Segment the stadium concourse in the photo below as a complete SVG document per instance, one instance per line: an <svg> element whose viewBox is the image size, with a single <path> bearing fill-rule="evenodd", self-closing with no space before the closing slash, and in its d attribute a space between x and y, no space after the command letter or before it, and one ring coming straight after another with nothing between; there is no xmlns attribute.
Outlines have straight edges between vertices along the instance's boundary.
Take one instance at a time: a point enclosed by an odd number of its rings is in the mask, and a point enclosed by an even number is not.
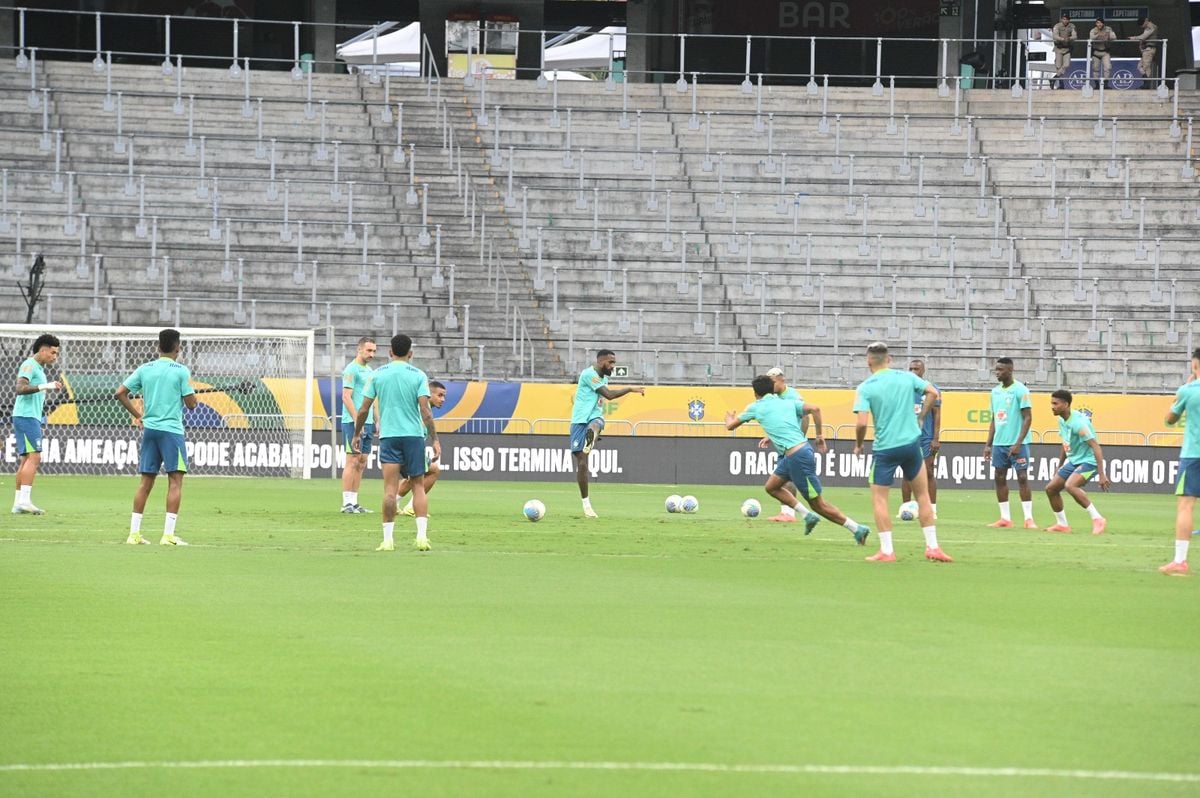
<svg viewBox="0 0 1200 798"><path fill-rule="evenodd" d="M787 366L798 385L846 386L858 375L863 344L887 338L896 352L924 355L947 389L991 383L990 360L1001 353L1019 359L1031 387L1153 392L1174 388L1185 374L1198 281L1192 254L1200 207L1192 145L1198 95L1186 92L1081 92L995 89L865 88L833 85L740 87L735 85L606 83L400 78L373 83L367 77L258 70L248 59L236 80L227 69L55 61L34 57L22 68L10 57L0 63L1 266L9 281L27 282L36 253L43 255L45 288L34 322L331 329L332 345L318 347L318 374L347 360L360 334L410 333L427 373L452 378L571 380L597 344L618 349L634 380L656 383L739 383L775 364ZM0 314L13 320L25 317L21 295L10 289L0 299Z"/></svg>

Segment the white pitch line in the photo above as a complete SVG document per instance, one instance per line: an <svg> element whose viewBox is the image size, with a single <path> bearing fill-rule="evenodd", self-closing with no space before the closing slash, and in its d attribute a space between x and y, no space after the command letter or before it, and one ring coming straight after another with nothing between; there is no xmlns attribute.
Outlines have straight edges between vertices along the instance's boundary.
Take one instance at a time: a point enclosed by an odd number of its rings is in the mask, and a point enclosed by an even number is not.
<svg viewBox="0 0 1200 798"><path fill-rule="evenodd" d="M0 773L128 770L151 769L180 770L194 769L317 768L410 770L608 771L807 775L966 777L981 778L1038 778L1082 780L1200 783L1200 773L1141 772L1135 771L1000 767L943 766L886 766L795 764L757 764L665 762L456 760L389 760L266 759L256 760L134 761L62 763L24 763L0 764Z"/></svg>

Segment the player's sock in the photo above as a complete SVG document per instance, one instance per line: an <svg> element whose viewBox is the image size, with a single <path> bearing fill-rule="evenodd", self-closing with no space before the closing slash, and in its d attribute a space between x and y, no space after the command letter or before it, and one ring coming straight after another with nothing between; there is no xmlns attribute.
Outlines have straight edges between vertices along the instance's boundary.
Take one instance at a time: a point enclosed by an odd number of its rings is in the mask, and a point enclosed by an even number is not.
<svg viewBox="0 0 1200 798"><path fill-rule="evenodd" d="M14 508L21 503L21 489L18 487L14 493Z"/></svg>
<svg viewBox="0 0 1200 798"><path fill-rule="evenodd" d="M933 512L936 517L937 514L937 504L935 503L931 503L931 507Z"/></svg>
<svg viewBox="0 0 1200 798"><path fill-rule="evenodd" d="M1011 521L1010 505L1007 501L1005 502L1000 502L999 505L1000 519L1007 521Z"/></svg>
<svg viewBox="0 0 1200 798"><path fill-rule="evenodd" d="M1174 561L1178 563L1183 563L1187 561L1190 540L1175 540L1175 556Z"/></svg>
<svg viewBox="0 0 1200 798"><path fill-rule="evenodd" d="M1103 518L1099 512L1094 503L1091 503L1086 509L1090 517L1094 520Z"/></svg>
<svg viewBox="0 0 1200 798"><path fill-rule="evenodd" d="M852 532L856 532L858 528L859 524L853 519L847 516L843 526Z"/></svg>
<svg viewBox="0 0 1200 798"><path fill-rule="evenodd" d="M885 554L893 554L894 552L892 540L892 533L889 531L879 533L880 550Z"/></svg>
<svg viewBox="0 0 1200 798"><path fill-rule="evenodd" d="M1026 520L1029 520L1033 518L1033 503L1031 499L1030 501L1021 501L1023 515Z"/></svg>
<svg viewBox="0 0 1200 798"><path fill-rule="evenodd" d="M352 491L350 492L345 492L348 494L349 498L346 503L353 505L358 505L358 491Z"/></svg>
<svg viewBox="0 0 1200 798"><path fill-rule="evenodd" d="M780 510L782 514L787 516L794 517L796 516L796 509L792 507L786 505L782 505Z"/></svg>
<svg viewBox="0 0 1200 798"><path fill-rule="evenodd" d="M177 520L177 514L173 513L166 513L165 517L163 534L166 536L174 536Z"/></svg>
<svg viewBox="0 0 1200 798"><path fill-rule="evenodd" d="M31 504L31 495L32 485L24 485L19 488L18 495L18 503L23 504Z"/></svg>
<svg viewBox="0 0 1200 798"><path fill-rule="evenodd" d="M585 510L591 510L592 506L589 498L582 498L582 505Z"/></svg>
<svg viewBox="0 0 1200 798"><path fill-rule="evenodd" d="M939 548L936 531L936 526L922 527L922 529L926 542L927 548L935 549Z"/></svg>
<svg viewBox="0 0 1200 798"><path fill-rule="evenodd" d="M1055 519L1057 524L1064 527L1069 525L1066 515L1065 510L1061 511L1055 511L1054 513Z"/></svg>
<svg viewBox="0 0 1200 798"><path fill-rule="evenodd" d="M354 500L352 497L354 496L354 492L348 491L342 491L343 501L343 505L354 505Z"/></svg>
<svg viewBox="0 0 1200 798"><path fill-rule="evenodd" d="M423 541L427 539L427 533L428 517L418 516L416 519L416 539L419 541Z"/></svg>
<svg viewBox="0 0 1200 798"><path fill-rule="evenodd" d="M394 522L385 522L382 524L383 532L383 539L384 543L393 543L394 527Z"/></svg>
<svg viewBox="0 0 1200 798"><path fill-rule="evenodd" d="M130 535L139 534L142 520L144 514L135 512L131 514L130 529Z"/></svg>

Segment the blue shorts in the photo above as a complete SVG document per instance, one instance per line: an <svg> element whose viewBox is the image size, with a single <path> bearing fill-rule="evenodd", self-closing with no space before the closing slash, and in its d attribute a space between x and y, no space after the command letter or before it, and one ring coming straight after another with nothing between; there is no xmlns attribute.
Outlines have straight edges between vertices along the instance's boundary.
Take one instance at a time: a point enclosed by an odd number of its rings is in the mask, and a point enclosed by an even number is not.
<svg viewBox="0 0 1200 798"><path fill-rule="evenodd" d="M809 501L821 495L822 486L817 475L815 456L811 446L806 445L792 454L780 457L774 471L774 475L787 479L795 485L803 498Z"/></svg>
<svg viewBox="0 0 1200 798"><path fill-rule="evenodd" d="M909 445L874 451L873 464L869 480L870 484L888 487L893 485L897 468L901 470L904 480L911 481L919 474L924 464L924 459L919 441L914 440Z"/></svg>
<svg viewBox="0 0 1200 798"><path fill-rule="evenodd" d="M932 447L932 438L922 438L920 441L920 446L922 454L922 458L926 460L933 456Z"/></svg>
<svg viewBox="0 0 1200 798"><path fill-rule="evenodd" d="M425 438L416 436L401 436L381 438L379 446L379 459L382 464L399 464L402 476L410 478L423 476L426 472Z"/></svg>
<svg viewBox="0 0 1200 798"><path fill-rule="evenodd" d="M1011 445L993 447L991 465L998 471L1005 471L1010 468L1016 471L1027 471L1030 463L1030 449L1028 444L1021 444L1019 457L1013 458L1010 453Z"/></svg>
<svg viewBox="0 0 1200 798"><path fill-rule="evenodd" d="M139 474L157 475L161 467L166 473L187 472L186 449L184 436L180 433L151 429L144 429L140 449Z"/></svg>
<svg viewBox="0 0 1200 798"><path fill-rule="evenodd" d="M361 451L362 455L371 453L371 442L374 437L375 427L373 424L365 424L360 437ZM352 444L355 422L342 422L342 432L345 454L353 454Z"/></svg>
<svg viewBox="0 0 1200 798"><path fill-rule="evenodd" d="M600 417L585 424L580 424L572 423L570 426L570 452L575 453L582 452L585 442L586 432L589 426L595 425L598 432L604 429L604 421Z"/></svg>
<svg viewBox="0 0 1200 798"><path fill-rule="evenodd" d="M17 452L18 456L22 456L33 453L38 453L42 452L43 426L39 419L34 418L13 416L13 425L16 441Z"/></svg>
<svg viewBox="0 0 1200 798"><path fill-rule="evenodd" d="M1063 462L1056 474L1065 481L1069 479L1072 475L1078 474L1082 476L1084 484L1091 479L1095 474L1098 469L1097 464L1088 462L1082 463L1074 463L1068 460Z"/></svg>
<svg viewBox="0 0 1200 798"><path fill-rule="evenodd" d="M1179 477L1175 493L1179 496L1200 497L1200 458L1182 458L1180 462Z"/></svg>

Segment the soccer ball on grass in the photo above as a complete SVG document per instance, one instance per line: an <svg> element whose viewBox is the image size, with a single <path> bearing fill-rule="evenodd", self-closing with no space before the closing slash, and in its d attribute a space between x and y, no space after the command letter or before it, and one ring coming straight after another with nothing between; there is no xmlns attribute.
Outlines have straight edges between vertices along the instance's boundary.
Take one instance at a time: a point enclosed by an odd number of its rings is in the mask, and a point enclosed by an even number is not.
<svg viewBox="0 0 1200 798"><path fill-rule="evenodd" d="M911 521L917 518L918 514L918 505L916 501L911 501L901 504L899 510L899 516L901 520L907 521Z"/></svg>
<svg viewBox="0 0 1200 798"><path fill-rule="evenodd" d="M741 506L741 514L747 518L754 518L760 515L762 509L759 501L755 499L746 499Z"/></svg>
<svg viewBox="0 0 1200 798"><path fill-rule="evenodd" d="M688 514L691 514L697 512L699 505L695 496L687 495L682 497L680 508L681 512Z"/></svg>
<svg viewBox="0 0 1200 798"><path fill-rule="evenodd" d="M525 503L523 510L523 514L529 521L534 522L540 521L546 515L546 509L544 504L540 500L532 499Z"/></svg>
<svg viewBox="0 0 1200 798"><path fill-rule="evenodd" d="M683 497L676 494L671 494L665 501L665 508L668 513L676 513L681 512L681 506L683 501Z"/></svg>

